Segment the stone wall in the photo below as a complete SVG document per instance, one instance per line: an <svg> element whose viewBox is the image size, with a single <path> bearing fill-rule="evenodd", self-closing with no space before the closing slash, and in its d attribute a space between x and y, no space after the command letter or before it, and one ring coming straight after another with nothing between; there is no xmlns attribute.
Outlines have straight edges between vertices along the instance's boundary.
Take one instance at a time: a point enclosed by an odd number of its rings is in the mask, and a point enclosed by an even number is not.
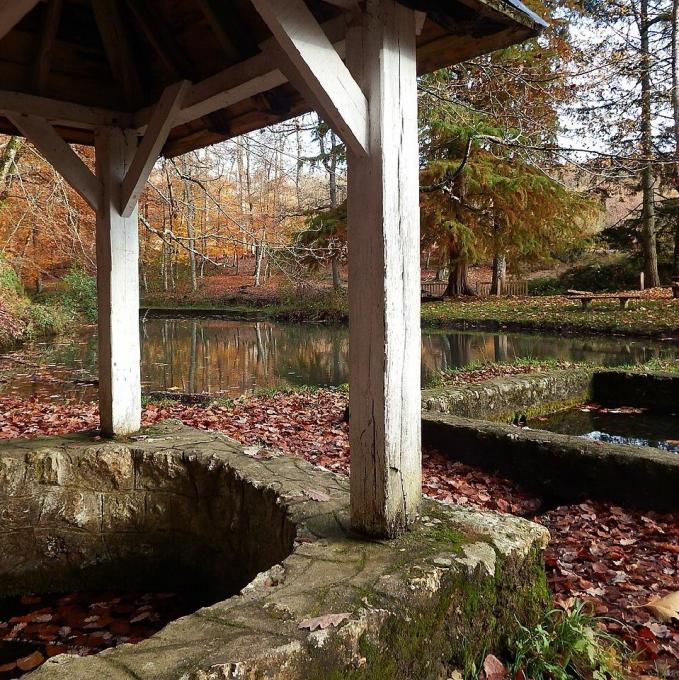
<svg viewBox="0 0 679 680"><path fill-rule="evenodd" d="M234 597L221 596L191 615L176 620L148 640L86 657L57 655L29 676L38 680L214 680L256 678L303 680L349 677L355 679L433 680L452 676L456 668L470 669L491 649L501 653L520 624L533 626L543 615L548 599L541 552L549 536L544 528L519 518L453 507L425 500L421 519L406 536L392 541L372 541L353 534L349 527L348 479L293 459L255 448L246 450L220 435L168 424L124 442L100 442L86 436L35 441L11 441L0 444L0 465L3 486L0 575L6 592L68 588L95 582L101 565L112 580L107 586L128 588L148 559L147 585L167 580L164 564L181 564L180 577L199 588L207 577L231 586L244 579L250 582Z"/></svg>
<svg viewBox="0 0 679 680"><path fill-rule="evenodd" d="M471 385L443 387L422 391L423 410L427 412L446 413L462 417L505 422L510 422L517 415L533 416L558 410L589 400L592 377L592 370L580 368L534 373L524 375L501 377Z"/></svg>
<svg viewBox="0 0 679 680"><path fill-rule="evenodd" d="M521 429L513 426L473 420L442 414L425 413L423 417L423 441L458 461L507 476L548 499L560 502L576 502L586 499L602 499L638 508L674 511L679 508L679 456L653 448L607 444L576 437L543 431Z"/></svg>

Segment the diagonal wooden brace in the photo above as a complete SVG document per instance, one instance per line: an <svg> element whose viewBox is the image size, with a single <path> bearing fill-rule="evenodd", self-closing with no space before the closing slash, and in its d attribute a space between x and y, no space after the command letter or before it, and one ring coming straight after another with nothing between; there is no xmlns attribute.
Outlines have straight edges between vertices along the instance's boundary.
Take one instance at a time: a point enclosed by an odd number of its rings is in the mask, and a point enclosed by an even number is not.
<svg viewBox="0 0 679 680"><path fill-rule="evenodd" d="M30 140L43 155L74 189L95 211L99 210L102 192L101 184L97 178L67 143L60 137L51 124L41 117L29 115L6 113L12 123L26 138Z"/></svg>
<svg viewBox="0 0 679 680"><path fill-rule="evenodd" d="M368 154L369 125L368 104L366 97L323 30L302 0L252 0L253 4L268 26L280 48L285 61L280 67L288 78L310 101L354 153L364 156Z"/></svg>

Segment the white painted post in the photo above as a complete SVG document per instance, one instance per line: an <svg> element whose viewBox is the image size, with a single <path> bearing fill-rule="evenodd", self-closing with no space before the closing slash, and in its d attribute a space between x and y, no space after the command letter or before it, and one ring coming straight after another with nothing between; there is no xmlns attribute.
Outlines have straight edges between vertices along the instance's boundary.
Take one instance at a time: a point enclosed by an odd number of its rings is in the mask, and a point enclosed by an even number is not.
<svg viewBox="0 0 679 680"><path fill-rule="evenodd" d="M138 215L136 206L127 218L121 215L121 186L137 148L137 138L135 133L114 128L98 128L95 135L97 175L103 186L103 199L97 215L96 234L97 259L99 363L99 393L101 428L105 435L128 435L139 430L141 422L141 379L140 372L138 242Z"/></svg>
<svg viewBox="0 0 679 680"><path fill-rule="evenodd" d="M352 526L357 530L374 536L392 537L402 533L419 512L421 500L420 291L419 175L416 64L416 14L394 0L367 0L365 11L357 15L347 35L347 64L369 101L369 156L349 152L348 220L349 258L351 503Z"/></svg>

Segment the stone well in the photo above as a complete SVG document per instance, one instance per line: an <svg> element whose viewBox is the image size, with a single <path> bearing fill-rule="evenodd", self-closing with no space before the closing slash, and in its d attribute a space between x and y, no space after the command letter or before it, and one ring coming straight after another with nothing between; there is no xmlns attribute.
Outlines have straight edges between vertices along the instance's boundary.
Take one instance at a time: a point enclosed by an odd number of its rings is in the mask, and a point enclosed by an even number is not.
<svg viewBox="0 0 679 680"><path fill-rule="evenodd" d="M422 518L410 533L394 541L372 541L352 534L348 526L348 480L295 459L243 448L225 437L170 423L151 429L128 441L105 442L88 435L0 443L0 594L53 592L95 589L190 589L204 606L137 645L124 645L90 657L56 656L28 677L33 679L212 680L228 678L448 678L454 669L470 669L488 649L501 653L519 622L529 625L542 615L547 597L541 551L549 537L545 529L519 518L467 510L425 500Z"/></svg>

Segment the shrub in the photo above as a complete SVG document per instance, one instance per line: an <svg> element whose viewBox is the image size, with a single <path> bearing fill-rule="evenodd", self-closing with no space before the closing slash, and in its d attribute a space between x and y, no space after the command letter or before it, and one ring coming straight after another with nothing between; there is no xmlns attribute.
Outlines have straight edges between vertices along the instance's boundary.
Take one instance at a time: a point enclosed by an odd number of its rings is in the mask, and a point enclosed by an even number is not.
<svg viewBox="0 0 679 680"><path fill-rule="evenodd" d="M98 313L97 302L97 292L96 279L82 270L74 268L70 270L63 281L64 286L60 301L64 308L73 316L82 315L90 322L96 322Z"/></svg>
<svg viewBox="0 0 679 680"><path fill-rule="evenodd" d="M533 295L553 295L562 294L571 289L596 292L604 291L634 290L639 288L639 275L643 268L643 264L636 257L620 256L601 256L596 261L572 268L557 277L540 278L529 282L529 293ZM661 267L661 280L668 280L668 272L666 267Z"/></svg>
<svg viewBox="0 0 679 680"><path fill-rule="evenodd" d="M0 254L0 292L13 294L17 296L23 294L23 289L19 278L14 270L4 259Z"/></svg>
<svg viewBox="0 0 679 680"><path fill-rule="evenodd" d="M61 307L57 305L32 304L27 307L28 320L27 335L31 337L53 335L63 332L66 328L70 319L68 313Z"/></svg>
<svg viewBox="0 0 679 680"><path fill-rule="evenodd" d="M300 317L309 320L341 321L346 318L348 309L347 291L343 289L337 291L330 289L311 286L298 286L283 292L281 301L282 305L290 310L290 315L294 317L297 311Z"/></svg>

